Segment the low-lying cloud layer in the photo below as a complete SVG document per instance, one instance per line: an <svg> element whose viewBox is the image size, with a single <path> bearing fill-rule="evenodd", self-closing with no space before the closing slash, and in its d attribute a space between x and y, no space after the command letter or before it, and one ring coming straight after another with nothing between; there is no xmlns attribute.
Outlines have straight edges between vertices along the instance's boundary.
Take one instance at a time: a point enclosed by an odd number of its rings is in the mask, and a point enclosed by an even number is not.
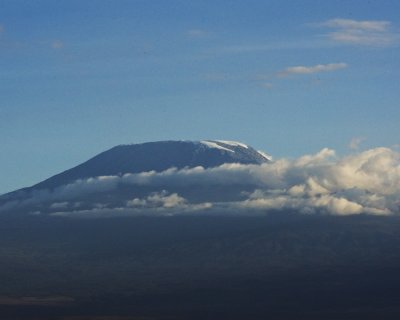
<svg viewBox="0 0 400 320"><path fill-rule="evenodd" d="M388 148L376 148L370 150L340 158L330 149L324 149L313 155L307 155L294 160L282 159L261 165L226 164L219 167L207 169L200 167L179 170L172 168L162 172L150 172L90 178L59 187L52 191L46 190L35 191L24 198L7 203L2 207L3 211L15 207L46 204L52 214L105 214L109 215L118 211L123 214L153 212L160 214L169 214L188 213L214 210L220 212L231 212L243 214L273 210L295 210L301 213L317 213L338 215L359 214L363 213L382 215L399 214L400 202L400 153ZM82 208L81 200L99 193L111 194L121 187L136 190L143 188L150 190L145 196L133 196L114 206L106 201L93 203L90 208ZM195 200L186 198L175 190L199 189ZM226 195L233 186L242 191L239 197L225 201ZM201 194L204 189L213 190L214 195L213 200L208 199L209 193Z"/></svg>

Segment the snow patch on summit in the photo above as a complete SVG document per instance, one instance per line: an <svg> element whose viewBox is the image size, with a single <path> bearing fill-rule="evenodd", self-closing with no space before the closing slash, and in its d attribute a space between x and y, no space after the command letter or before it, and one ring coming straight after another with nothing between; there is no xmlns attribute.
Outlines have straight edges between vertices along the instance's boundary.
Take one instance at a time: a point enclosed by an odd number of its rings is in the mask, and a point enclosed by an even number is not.
<svg viewBox="0 0 400 320"><path fill-rule="evenodd" d="M241 147L248 149L248 146L245 144L240 142L234 141L220 140L216 140L216 142L218 142L228 145L236 147L238 146Z"/></svg>
<svg viewBox="0 0 400 320"><path fill-rule="evenodd" d="M199 142L205 145L210 148L214 148L226 151L233 152L235 151L229 149L222 146L221 146L215 142L206 140L201 141Z"/></svg>
<svg viewBox="0 0 400 320"><path fill-rule="evenodd" d="M259 154L266 159L270 161L272 161L272 156L271 156L266 153L262 151L259 150L257 151L258 153Z"/></svg>

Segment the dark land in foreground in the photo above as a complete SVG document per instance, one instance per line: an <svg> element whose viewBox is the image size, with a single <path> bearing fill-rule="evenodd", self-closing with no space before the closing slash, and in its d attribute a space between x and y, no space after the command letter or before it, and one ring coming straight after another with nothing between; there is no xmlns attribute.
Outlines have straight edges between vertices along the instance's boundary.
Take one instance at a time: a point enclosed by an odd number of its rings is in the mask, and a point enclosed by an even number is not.
<svg viewBox="0 0 400 320"><path fill-rule="evenodd" d="M145 217L94 219L79 219L39 217L0 218L0 319L120 320L192 319L400 319L400 218L363 216L334 217L330 216L307 216L290 213L279 213L261 217Z"/></svg>

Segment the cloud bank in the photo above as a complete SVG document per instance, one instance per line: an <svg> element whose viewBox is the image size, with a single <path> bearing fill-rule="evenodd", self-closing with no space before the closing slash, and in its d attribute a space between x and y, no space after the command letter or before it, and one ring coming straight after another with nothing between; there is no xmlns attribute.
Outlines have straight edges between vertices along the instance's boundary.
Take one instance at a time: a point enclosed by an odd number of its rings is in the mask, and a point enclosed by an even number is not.
<svg viewBox="0 0 400 320"><path fill-rule="evenodd" d="M377 148L343 157L337 157L334 151L326 148L313 155L306 155L296 159L280 159L273 162L260 165L226 164L219 167L205 169L201 167L181 169L172 168L162 172L153 171L136 174L126 174L122 176L106 176L79 180L51 191L47 190L39 190L4 205L1 209L34 205L46 205L53 214L64 215L70 214L99 215L103 214L108 215L118 212L122 214L137 214L149 212L164 214L192 213L212 209L219 212L234 212L235 214L264 213L270 210L292 210L306 214L323 214L342 215L357 214L394 215L400 213L400 153L388 148ZM97 194L108 195L118 192L119 188L155 190L141 196L133 196L117 204L107 201L107 196L100 196L105 200L83 207L79 201ZM226 196L233 187L241 191L239 196L235 195L226 200ZM197 190L195 196L183 196L184 190ZM210 194L203 190L212 190L213 199L209 198Z"/></svg>

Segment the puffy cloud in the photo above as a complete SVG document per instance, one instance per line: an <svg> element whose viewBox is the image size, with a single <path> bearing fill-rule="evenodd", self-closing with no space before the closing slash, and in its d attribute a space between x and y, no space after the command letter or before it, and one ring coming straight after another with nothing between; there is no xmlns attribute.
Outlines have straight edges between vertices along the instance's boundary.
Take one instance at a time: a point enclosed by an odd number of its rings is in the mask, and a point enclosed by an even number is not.
<svg viewBox="0 0 400 320"><path fill-rule="evenodd" d="M263 189L258 189L250 195L249 199L237 203L238 207L257 209L293 209L305 213L312 213L319 212L339 215L364 213L377 214L394 214L399 213L400 197L398 191L400 187L400 154L386 148L377 148L340 159L333 158L334 154L332 150L325 149L313 156L305 156L280 166L279 176L281 177L281 185L277 188L270 188L266 185Z"/></svg>
<svg viewBox="0 0 400 320"><path fill-rule="evenodd" d="M319 25L333 30L326 35L333 41L348 44L370 46L389 46L397 42L399 38L398 36L390 31L391 24L389 21L369 20L356 20L335 18L324 22Z"/></svg>
<svg viewBox="0 0 400 320"><path fill-rule="evenodd" d="M347 64L342 62L340 63L318 64L319 65L309 66L295 66L289 67L279 72L278 71L278 76L300 75L308 74L312 74L324 72L329 72L337 70L346 68Z"/></svg>
<svg viewBox="0 0 400 320"><path fill-rule="evenodd" d="M47 203L53 213L56 209L59 214L75 213L105 215L112 212L124 214L137 214L149 212L160 214L170 214L198 212L212 207L215 212L233 212L247 215L250 211L264 212L270 210L295 210L302 213L316 213L341 215L367 213L372 214L399 214L400 202L400 153L388 148L377 148L339 158L333 150L326 148L315 154L302 156L296 159L282 159L260 165L226 164L213 168L205 169L201 167L180 169L172 168L159 173L154 171L118 176L97 177L81 180L59 187L52 191L46 190L39 190L4 205L3 210L22 205L26 206ZM107 196L120 190L130 190L132 196L119 203L107 202ZM86 200L99 192L105 194L103 203L97 196L91 205ZM71 209L76 201L82 201L78 208ZM136 190L142 190L139 196L135 196ZM59 210L64 204L67 209ZM66 202L71 204L68 208Z"/></svg>

